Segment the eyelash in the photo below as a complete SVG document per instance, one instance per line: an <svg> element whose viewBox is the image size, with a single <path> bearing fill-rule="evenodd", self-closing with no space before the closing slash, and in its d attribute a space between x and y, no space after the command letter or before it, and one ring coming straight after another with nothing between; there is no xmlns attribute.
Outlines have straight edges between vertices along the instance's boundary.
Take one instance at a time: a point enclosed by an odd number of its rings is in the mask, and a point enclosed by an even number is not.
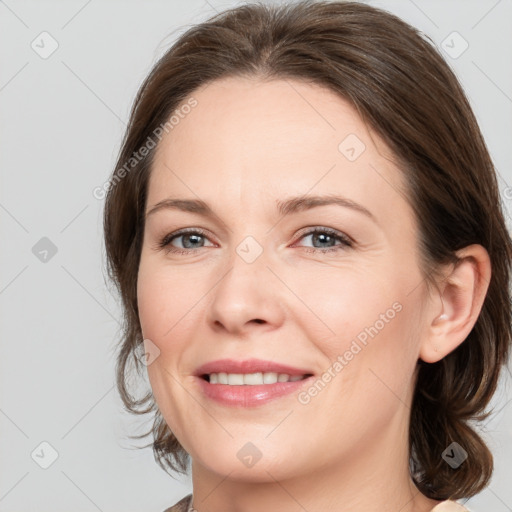
<svg viewBox="0 0 512 512"><path fill-rule="evenodd" d="M341 242L339 245L323 249L319 248L305 247L306 252L311 253L330 253L337 252L344 249L353 247L353 240L347 236L337 231L330 228L316 227L306 232L302 233L299 240L307 236L317 234L326 234ZM182 254L188 254L195 251L197 249L183 249L174 247L170 245L173 240L187 234L199 235L203 237L207 238L206 232L198 228L188 228L166 235L158 244L159 249L165 249L167 253Z"/></svg>

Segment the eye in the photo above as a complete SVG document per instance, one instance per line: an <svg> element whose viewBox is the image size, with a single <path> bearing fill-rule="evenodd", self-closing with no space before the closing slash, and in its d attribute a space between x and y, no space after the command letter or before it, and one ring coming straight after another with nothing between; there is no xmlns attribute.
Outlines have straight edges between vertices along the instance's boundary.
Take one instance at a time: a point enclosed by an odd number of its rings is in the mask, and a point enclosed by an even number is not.
<svg viewBox="0 0 512 512"><path fill-rule="evenodd" d="M167 252L171 252L179 254L187 254L197 248L204 247L204 240L201 246L201 239L206 239L206 235L205 232L197 228L187 228L165 236L157 245L162 249L166 249ZM172 245L172 241L182 238L182 247L176 247Z"/></svg>
<svg viewBox="0 0 512 512"><path fill-rule="evenodd" d="M166 235L158 244L158 248L177 254L188 254L196 249L205 248L204 240L208 240L205 231L197 228L188 228ZM313 244L317 243L325 246L317 247L305 247L306 252L319 253L336 252L353 246L353 240L339 231L330 228L320 227L315 227L301 234L300 239L305 239L310 237ZM182 238L181 247L177 247L173 245L174 241Z"/></svg>
<svg viewBox="0 0 512 512"><path fill-rule="evenodd" d="M305 239L310 237L312 243L320 244L320 247L305 248L307 252L316 253L336 252L353 246L353 240L342 233L330 228L316 227L302 234L301 239ZM335 245L337 241L339 244Z"/></svg>

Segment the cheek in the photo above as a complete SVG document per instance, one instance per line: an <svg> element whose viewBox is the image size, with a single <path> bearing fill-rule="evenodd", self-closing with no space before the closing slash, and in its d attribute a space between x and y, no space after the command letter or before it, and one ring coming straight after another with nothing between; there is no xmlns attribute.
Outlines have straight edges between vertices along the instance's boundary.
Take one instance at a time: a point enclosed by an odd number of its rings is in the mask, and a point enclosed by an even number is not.
<svg viewBox="0 0 512 512"><path fill-rule="evenodd" d="M186 334L192 332L194 305L197 301L199 292L186 286L184 279L160 265L156 265L142 257L137 282L137 297L140 323L144 339L149 339L158 349L158 356L146 368L152 392L165 421L180 439L186 437L180 426L188 424L183 415L187 410L188 396L183 389L183 385L178 383L183 360L187 358L189 347Z"/></svg>
<svg viewBox="0 0 512 512"><path fill-rule="evenodd" d="M369 335L366 330L376 323L379 331L396 317L399 304L393 307L400 295L394 288L393 280L382 279L382 275L390 275L379 268L375 266L359 270L354 268L315 268L296 273L289 279L294 279L292 288L302 304L295 301L297 309L294 318L303 323L303 328L307 331L314 325L321 329L319 339L337 341L334 349L338 350L343 349L347 342L359 336L362 343Z"/></svg>
<svg viewBox="0 0 512 512"><path fill-rule="evenodd" d="M359 399L365 398L366 404L360 406L368 410L381 411L383 420L394 411L402 409L409 402L410 394L414 387L414 376L418 358L420 335L418 310L420 306L404 293L384 300L378 306L374 305L372 309L373 315L367 315L367 320L362 327L357 326L344 344L344 358L347 362L344 371L349 387L358 390ZM355 394L353 399L356 404L358 399Z"/></svg>
<svg viewBox="0 0 512 512"><path fill-rule="evenodd" d="M162 266L154 266L141 260L137 284L137 298L140 323L144 337L151 339L158 345L163 345L164 340L176 339L176 334L190 326L193 316L193 309L201 294L197 287L190 285L190 281L185 280L183 276Z"/></svg>
<svg viewBox="0 0 512 512"><path fill-rule="evenodd" d="M390 389L401 397L409 383L417 360L419 343L420 304L416 295L407 293L412 289L410 283L397 273L396 267L390 266L385 272L383 268L367 268L358 272L354 271L322 273L317 271L309 275L303 273L300 280L301 286L293 289L311 309L304 315L295 315L303 330L312 334L312 325L319 326L315 342L320 350L327 356L326 369L337 361L343 368L339 366L331 372L345 376L335 381L340 385L359 390L373 396L392 395Z"/></svg>

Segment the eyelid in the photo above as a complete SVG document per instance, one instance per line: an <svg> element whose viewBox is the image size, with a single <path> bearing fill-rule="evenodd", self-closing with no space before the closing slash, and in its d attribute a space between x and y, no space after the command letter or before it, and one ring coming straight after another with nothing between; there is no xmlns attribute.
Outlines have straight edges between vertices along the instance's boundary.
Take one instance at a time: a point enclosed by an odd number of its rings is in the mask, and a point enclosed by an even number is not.
<svg viewBox="0 0 512 512"><path fill-rule="evenodd" d="M356 243L354 239L345 233L336 229L325 226L319 225L313 225L302 228L297 234L297 238L299 239L306 235L314 234L316 231L330 233L340 238L353 245Z"/></svg>

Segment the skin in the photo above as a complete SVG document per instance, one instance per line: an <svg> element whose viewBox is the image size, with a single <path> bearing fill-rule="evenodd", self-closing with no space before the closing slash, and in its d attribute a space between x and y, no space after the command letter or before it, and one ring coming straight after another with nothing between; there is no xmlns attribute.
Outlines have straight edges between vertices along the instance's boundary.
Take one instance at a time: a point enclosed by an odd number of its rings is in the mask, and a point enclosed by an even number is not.
<svg viewBox="0 0 512 512"><path fill-rule="evenodd" d="M464 341L478 317L491 275L488 254L477 244L460 251L461 264L446 268L438 289L429 293L419 267L418 226L404 194L403 177L386 146L365 124L349 104L326 88L298 81L227 78L216 81L194 92L198 105L163 138L158 146L148 190L147 212L167 197L200 199L209 203L217 216L211 217L165 208L147 216L138 279L138 305L143 334L160 352L147 369L154 395L164 419L192 458L193 506L199 512L313 511L394 512L430 511L438 502L421 495L409 476L407 442L410 407L419 357L430 363L441 359ZM298 366L320 377L366 327L372 326L396 302L402 309L306 404L302 404L295 393L258 407L234 408L218 404L202 395L194 373L201 364L220 358L244 359L254 357ZM280 217L276 209L276 200L310 194L338 194L370 209L376 221L356 210L332 204ZM332 228L354 239L352 248L303 234L305 227ZM182 228L202 228L207 236L174 238L170 246L177 249L190 248L187 254L172 253L158 247L161 238ZM337 147L350 134L355 134L367 148L352 162ZM236 253L237 246L248 236L254 237L263 252L250 264ZM249 441L263 454L255 465L246 468L236 454ZM334 245L337 252L324 252Z"/></svg>

